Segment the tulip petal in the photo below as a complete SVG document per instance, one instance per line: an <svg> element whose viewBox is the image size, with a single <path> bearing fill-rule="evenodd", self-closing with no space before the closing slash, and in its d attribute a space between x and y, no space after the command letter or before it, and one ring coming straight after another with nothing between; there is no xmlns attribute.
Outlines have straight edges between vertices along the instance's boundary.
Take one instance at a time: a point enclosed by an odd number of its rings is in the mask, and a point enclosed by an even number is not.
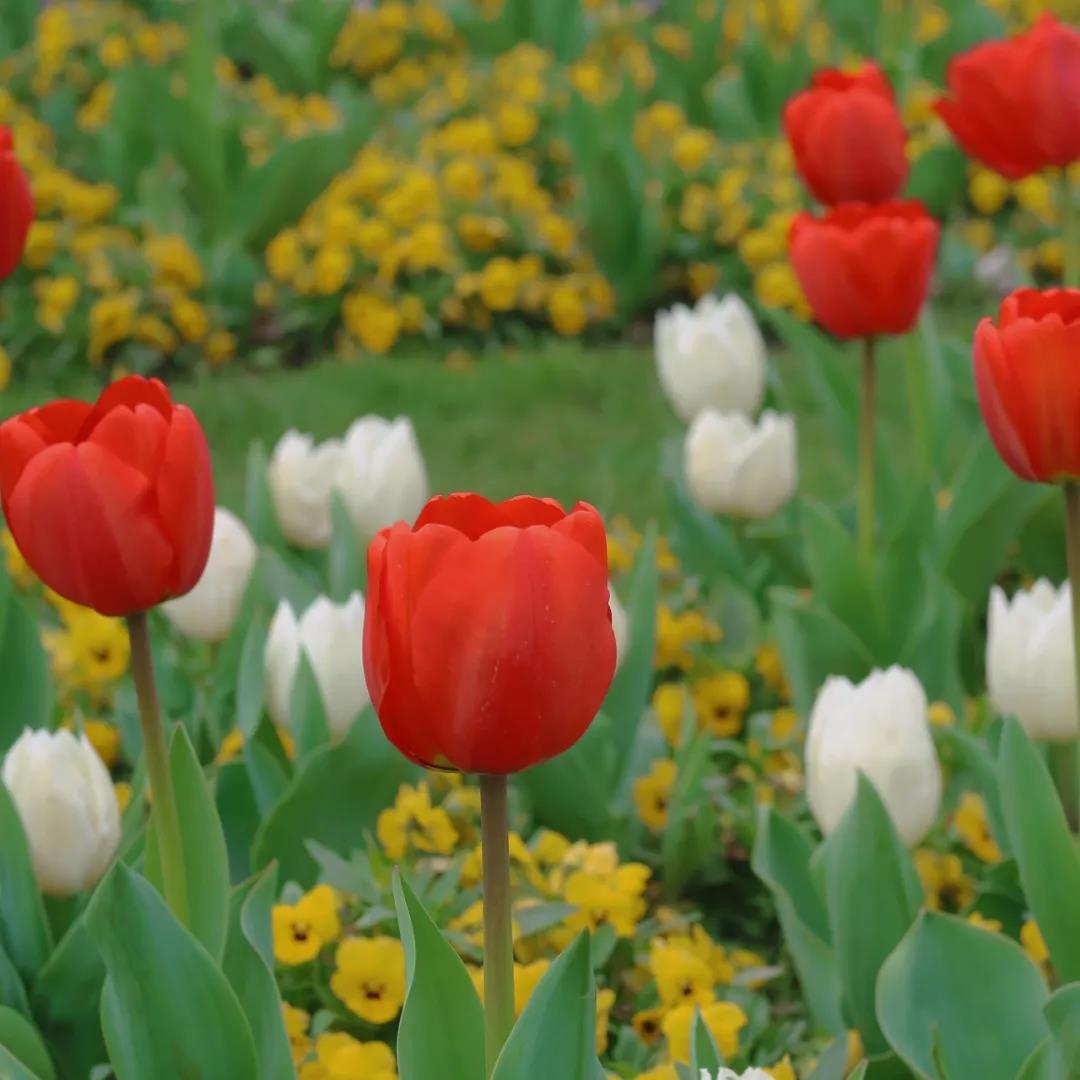
<svg viewBox="0 0 1080 1080"><path fill-rule="evenodd" d="M504 526L527 527L533 525L552 525L566 517L563 507L555 500L522 495L496 504L476 493L456 493L448 496L437 496L430 500L417 519L413 529L418 530L431 523L450 526L471 539L475 539L492 530Z"/></svg>

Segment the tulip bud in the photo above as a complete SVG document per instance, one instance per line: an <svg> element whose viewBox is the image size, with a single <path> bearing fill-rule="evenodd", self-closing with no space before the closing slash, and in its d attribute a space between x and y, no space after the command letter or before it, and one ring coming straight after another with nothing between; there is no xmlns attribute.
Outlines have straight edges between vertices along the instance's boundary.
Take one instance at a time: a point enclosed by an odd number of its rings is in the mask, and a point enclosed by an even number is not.
<svg viewBox="0 0 1080 1080"><path fill-rule="evenodd" d="M794 495L797 485L797 452L794 418L767 410L756 423L739 413L723 414L710 409L699 414L688 429L684 445L684 463L686 480L691 494L700 505L710 512L749 518L765 518L776 512Z"/></svg>
<svg viewBox="0 0 1080 1080"><path fill-rule="evenodd" d="M364 542L369 542L380 529L400 520L413 521L427 500L427 474L412 423L407 417L399 417L392 421L373 415L355 421L346 434L338 473L337 486Z"/></svg>
<svg viewBox="0 0 1080 1080"><path fill-rule="evenodd" d="M318 684L330 733L335 738L341 738L370 700L359 652L363 639L365 608L363 597L357 591L341 606L322 596L317 598L298 620L286 600L280 603L271 622L265 653L267 704L272 719L280 726L288 725L291 698L303 648Z"/></svg>
<svg viewBox="0 0 1080 1080"><path fill-rule="evenodd" d="M5 756L1 776L14 802L26 834L35 875L42 891L50 896L65 897L90 888L98 882L114 858L120 839L120 815L109 773L86 737L62 730L55 733L26 729Z"/></svg>
<svg viewBox="0 0 1080 1080"><path fill-rule="evenodd" d="M316 446L312 436L289 430L280 438L269 463L267 480L281 531L291 543L304 548L316 549L329 547L332 535L331 495L336 483L343 452L340 440L329 440Z"/></svg>
<svg viewBox="0 0 1080 1080"><path fill-rule="evenodd" d="M657 315L655 326L655 353L659 380L676 413L687 423L706 407L725 412L754 413L761 406L765 385L767 352L764 340L752 313L740 296L730 294L721 301L710 295L704 295L693 309L680 304Z"/></svg>
<svg viewBox="0 0 1080 1080"><path fill-rule="evenodd" d="M828 834L836 827L854 799L859 771L873 783L901 839L910 847L918 843L935 822L942 793L942 776L930 731L925 693L915 674L896 665L885 671L876 670L857 686L841 676L828 679L818 695L811 714L806 747L806 789L809 806L823 832Z"/></svg>
<svg viewBox="0 0 1080 1080"><path fill-rule="evenodd" d="M616 650L616 668L621 664L630 643L630 633L631 629L628 614L613 587L609 583L609 604L611 615L611 622L615 640Z"/></svg>
<svg viewBox="0 0 1080 1080"><path fill-rule="evenodd" d="M1010 603L1001 587L994 586L990 596L986 661L990 702L1001 715L1014 715L1032 738L1059 741L1076 739L1078 732L1076 679L1073 656L1072 608L1068 582L1057 589L1047 580L1041 578L1030 589L1017 591Z"/></svg>
<svg viewBox="0 0 1080 1080"><path fill-rule="evenodd" d="M214 642L223 640L227 636L235 621L256 561L258 550L250 533L242 521L226 508L218 507L215 512L214 523L209 559L201 578L190 592L162 605L162 610L181 633L197 640Z"/></svg>

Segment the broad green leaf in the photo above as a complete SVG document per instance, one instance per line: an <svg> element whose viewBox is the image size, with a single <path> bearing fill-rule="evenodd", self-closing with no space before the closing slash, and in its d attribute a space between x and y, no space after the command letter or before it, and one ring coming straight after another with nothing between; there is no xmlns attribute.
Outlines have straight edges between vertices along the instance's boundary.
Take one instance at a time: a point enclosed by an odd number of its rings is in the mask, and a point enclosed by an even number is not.
<svg viewBox="0 0 1080 1080"><path fill-rule="evenodd" d="M845 1032L832 1042L819 1058L816 1066L807 1080L845 1080L849 1050L847 1033Z"/></svg>
<svg viewBox="0 0 1080 1080"><path fill-rule="evenodd" d="M1080 983L1074 983L1058 990L1047 1001L1043 1010L1050 1028L1061 1077L1065 1080L1077 1080L1080 1076Z"/></svg>
<svg viewBox="0 0 1080 1080"><path fill-rule="evenodd" d="M1075 900L1080 894L1080 859L1047 767L1023 728L1014 720L1008 720L999 745L998 764L1003 810L1012 849L1018 864L1027 900L1045 939L1053 962L1063 981L1080 980L1080 907Z"/></svg>
<svg viewBox="0 0 1080 1080"><path fill-rule="evenodd" d="M265 653L268 631L266 622L260 618L253 618L243 639L238 670L236 674L235 727L247 738L255 731L263 711L265 691Z"/></svg>
<svg viewBox="0 0 1080 1080"><path fill-rule="evenodd" d="M228 935L223 961L223 970L237 996L246 1016L254 1039L260 1080L293 1080L295 1074L288 1037L284 1026L281 999L274 977L271 918L276 886L276 868L270 867L260 876L237 887L231 896Z"/></svg>
<svg viewBox="0 0 1080 1080"><path fill-rule="evenodd" d="M0 946L0 1004L12 1008L26 1016L30 1016L30 1008L25 985L14 965L2 946Z"/></svg>
<svg viewBox="0 0 1080 1080"><path fill-rule="evenodd" d="M40 728L48 725L53 708L53 692L47 657L41 643L38 625L19 598L13 595L6 595L0 603L0 684L5 688L0 698L0 757L4 754L26 728ZM1 575L0 589L9 594L11 586L5 575Z"/></svg>
<svg viewBox="0 0 1080 1080"><path fill-rule="evenodd" d="M0 1046L9 1052L31 1071L40 1080L55 1080L56 1072L48 1050L38 1030L22 1014L4 1006L0 1006Z"/></svg>
<svg viewBox="0 0 1080 1080"><path fill-rule="evenodd" d="M100 885L86 911L86 924L99 949L108 972L102 1003L102 1023L109 1055L119 1080L259 1080L254 1041L240 1002L208 952L169 912L156 889L119 862Z"/></svg>
<svg viewBox="0 0 1080 1080"><path fill-rule="evenodd" d="M420 773L386 740L373 713L367 710L358 717L341 743L318 748L293 778L284 796L263 822L254 842L252 865L260 869L277 858L283 881L296 881L305 886L313 885L318 866L305 846L309 838L344 856L363 844L365 831L374 829L379 812L394 801L401 783L411 782Z"/></svg>
<svg viewBox="0 0 1080 1080"><path fill-rule="evenodd" d="M400 1080L429 1080L433 1076L445 1080L484 1080L484 1022L482 1009L473 984L460 958L443 936L403 878L395 871L393 887L400 934L406 955L407 989L398 1029L397 1057Z"/></svg>
<svg viewBox="0 0 1080 1080"><path fill-rule="evenodd" d="M690 1073L692 1077L700 1077L704 1073L711 1077L718 1075L719 1070L725 1063L713 1035L704 1021L699 1010L695 1009L690 1038Z"/></svg>
<svg viewBox="0 0 1080 1080"><path fill-rule="evenodd" d="M535 989L496 1062L492 1080L594 1080L597 1061L596 1048L596 997L590 961L590 946L588 932L583 932L554 962Z"/></svg>
<svg viewBox="0 0 1080 1080"><path fill-rule="evenodd" d="M264 446L257 441L251 444L246 460L244 517L247 525L257 543L274 547L278 546L283 542L267 480L269 459Z"/></svg>
<svg viewBox="0 0 1080 1080"><path fill-rule="evenodd" d="M356 526L340 493L335 491L332 496L332 539L328 557L329 596L335 603L344 604L353 593L365 587L366 569L365 552L358 535Z"/></svg>
<svg viewBox="0 0 1080 1080"><path fill-rule="evenodd" d="M873 784L860 772L855 798L820 853L830 932L845 1003L845 1012L859 1030L867 1052L872 1055L889 1050L875 1012L875 989L880 968L913 923L923 900L923 889L908 852L903 845Z"/></svg>
<svg viewBox="0 0 1080 1080"><path fill-rule="evenodd" d="M0 1076L5 1080L41 1080L41 1078L28 1068L15 1054L0 1046Z"/></svg>
<svg viewBox="0 0 1080 1080"><path fill-rule="evenodd" d="M297 759L302 762L313 752L330 743L330 737L322 694L306 649L301 649L289 703L289 727L296 740Z"/></svg>
<svg viewBox="0 0 1080 1080"><path fill-rule="evenodd" d="M773 808L769 807L762 810L752 855L752 869L772 893L787 948L791 953L807 1004L819 1028L832 1033L847 1032L841 1009L841 987L824 902L810 874L810 861L813 850L812 844L799 828Z"/></svg>
<svg viewBox="0 0 1080 1080"><path fill-rule="evenodd" d="M250 876L250 854L255 835L262 819L244 761L229 761L218 768L215 780L215 801L225 837L229 866L229 877L231 881L240 881Z"/></svg>
<svg viewBox="0 0 1080 1080"><path fill-rule="evenodd" d="M20 819L5 785L0 784L0 836L4 837L0 849L0 943L26 982L34 978L52 950L52 936L39 889L33 871L28 846Z"/></svg>
<svg viewBox="0 0 1080 1080"><path fill-rule="evenodd" d="M1025 1060L1050 1031L1042 1011L1048 993L1037 970L1021 948L1005 936L972 926L962 919L928 911L921 916L883 966L877 988L877 1006L881 1027L892 1047L920 1077L936 1080L942 1072L954 1080L1014 1080Z"/></svg>

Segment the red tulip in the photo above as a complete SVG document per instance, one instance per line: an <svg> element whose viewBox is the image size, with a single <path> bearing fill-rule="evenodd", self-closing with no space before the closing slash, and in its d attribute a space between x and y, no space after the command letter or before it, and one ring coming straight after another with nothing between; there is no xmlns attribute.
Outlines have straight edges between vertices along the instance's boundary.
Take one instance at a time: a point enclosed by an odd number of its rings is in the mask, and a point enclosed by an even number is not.
<svg viewBox="0 0 1080 1080"><path fill-rule="evenodd" d="M364 637L364 665L372 700L388 739L409 758L424 765L478 773L507 774L527 768L567 750L582 736L600 708L615 670L616 650L609 609L605 528L597 510L581 502L568 514L553 500L522 496L496 505L474 493L432 498L412 527L402 522L377 534L368 552L368 597Z"/></svg>
<svg viewBox="0 0 1080 1080"><path fill-rule="evenodd" d="M983 418L995 446L1006 465L1020 477L1032 481L1051 481L1080 477L1080 289L1054 289L1043 292L1023 288L1006 297L1001 306L996 326L991 318L982 319L974 338L974 375Z"/></svg>
<svg viewBox="0 0 1080 1080"><path fill-rule="evenodd" d="M1062 167L1080 159L1080 33L1046 14L1029 30L1006 41L993 41L974 48L952 60L946 77L950 96L938 101L936 108L966 152L1007 178L1016 180L1053 166Z"/></svg>
<svg viewBox="0 0 1080 1080"><path fill-rule="evenodd" d="M890 85L877 65L867 64L851 75L831 68L815 74L810 88L792 97L784 109L784 126L801 176L817 201L829 205L850 201L881 202L896 198L904 187L909 172L905 132Z"/></svg>
<svg viewBox="0 0 1080 1080"><path fill-rule="evenodd" d="M844 204L817 218L803 212L793 221L790 239L790 260L817 321L838 338L852 338L907 333L914 325L929 288L940 227L918 200L870 206L858 203Z"/></svg>
<svg viewBox="0 0 1080 1080"><path fill-rule="evenodd" d="M131 376L110 385L94 404L62 399L13 417L0 425L0 495L7 523L22 554L44 583L62 596L108 615L128 615L189 591L199 579L207 561L213 528L214 498L210 458L203 431L191 410L174 404L162 382Z"/></svg>
<svg viewBox="0 0 1080 1080"><path fill-rule="evenodd" d="M14 154L12 137L9 128L0 126L0 280L8 277L15 271L22 257L35 208L27 179Z"/></svg>

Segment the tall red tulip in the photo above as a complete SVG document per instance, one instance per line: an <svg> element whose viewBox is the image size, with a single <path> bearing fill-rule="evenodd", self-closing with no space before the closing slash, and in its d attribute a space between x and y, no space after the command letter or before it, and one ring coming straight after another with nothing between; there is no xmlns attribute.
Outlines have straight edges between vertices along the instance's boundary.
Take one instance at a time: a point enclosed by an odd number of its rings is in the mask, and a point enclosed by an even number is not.
<svg viewBox="0 0 1080 1080"><path fill-rule="evenodd" d="M1046 482L1080 478L1080 289L1054 289L1042 292L1023 288L1009 295L1002 303L996 325L989 317L980 322L974 338L974 375L983 418L997 450L1008 467L1025 480Z"/></svg>
<svg viewBox="0 0 1080 1080"><path fill-rule="evenodd" d="M791 98L784 109L784 125L800 174L816 200L827 205L851 201L877 203L897 198L906 183L909 167L906 152L906 133L890 86L879 67L867 63L853 74L830 68L816 73L810 87Z"/></svg>
<svg viewBox="0 0 1080 1080"><path fill-rule="evenodd" d="M214 498L210 457L202 428L188 407L174 404L163 383L132 375L110 385L94 404L62 399L13 417L0 425L0 495L7 523L22 554L44 583L64 597L108 615L128 615L189 591L197 582L207 562L213 526Z"/></svg>
<svg viewBox="0 0 1080 1080"><path fill-rule="evenodd" d="M426 765L495 775L516 772L564 752L581 737L599 710L614 673L616 652L609 610L605 528L597 510L581 502L568 514L553 500L522 496L496 505L474 493L432 498L412 527L402 522L379 533L368 551L368 596L364 638L364 664L372 700L387 737L409 758Z"/></svg>
<svg viewBox="0 0 1080 1080"><path fill-rule="evenodd" d="M35 209L28 181L14 153L12 135L8 128L0 126L0 280L8 277L15 271L22 257Z"/></svg>
<svg viewBox="0 0 1080 1080"><path fill-rule="evenodd" d="M1009 179L1019 179L1049 167L1064 166L1080 159L1080 33L1046 13L1031 29L1008 40L984 43L953 59L947 73L948 96L938 102L936 108L966 152Z"/></svg>
<svg viewBox="0 0 1080 1080"><path fill-rule="evenodd" d="M921 203L914 200L873 206L857 203L840 205L818 218L804 212L793 221L790 239L790 259L817 322L839 338L867 338L885 334L901 334L912 330L929 288L940 228Z"/></svg>

